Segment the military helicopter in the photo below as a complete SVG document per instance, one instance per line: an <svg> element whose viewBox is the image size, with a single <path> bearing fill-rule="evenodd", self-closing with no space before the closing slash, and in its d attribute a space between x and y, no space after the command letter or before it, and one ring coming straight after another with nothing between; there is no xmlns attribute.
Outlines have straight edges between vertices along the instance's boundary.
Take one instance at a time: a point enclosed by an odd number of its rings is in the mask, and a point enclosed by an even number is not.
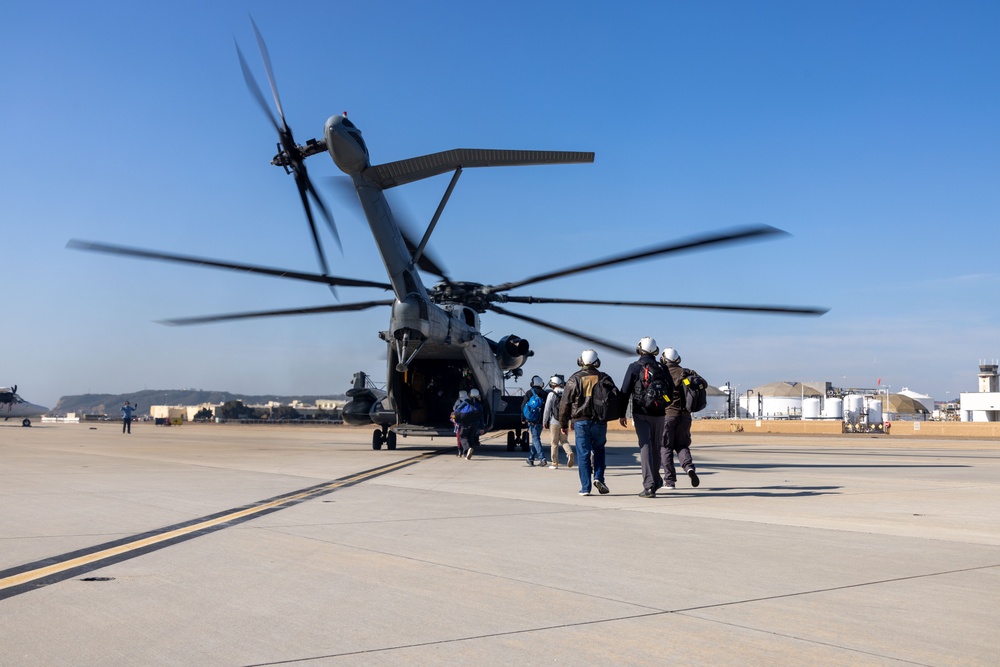
<svg viewBox="0 0 1000 667"><path fill-rule="evenodd" d="M6 421L12 418L22 418L22 426L27 427L31 427L31 422L30 417L40 416L48 412L48 408L28 402L21 398L17 393L17 384L12 387L0 387L0 418Z"/></svg>
<svg viewBox="0 0 1000 667"><path fill-rule="evenodd" d="M338 287L365 287L391 290L394 298L323 305L317 307L224 314L166 320L167 325L188 325L253 318L356 311L373 308L388 308L391 312L388 328L377 333L387 346L387 373L384 393L373 388L364 373L356 373L344 415L349 424L374 423L372 449L396 449L397 435L452 436L450 413L459 390L478 389L482 397L485 427L492 431L508 429L507 448L528 447L519 412L521 397L508 394L504 381L522 376L522 367L533 354L528 341L512 333L493 341L481 333L480 315L490 312L511 317L610 350L631 355L632 348L510 310L498 304L569 304L722 310L740 312L821 315L827 309L806 307L599 300L539 297L509 294L513 290L562 277L632 262L785 234L771 226L751 226L689 238L496 285L454 280L429 253L428 242L464 169L480 167L590 163L595 159L592 152L473 149L456 149L373 166L361 130L343 113L326 120L323 137L297 144L284 115L266 46L257 25L251 20L277 114L273 113L237 44L237 52L247 87L278 133L278 151L271 162L293 176L308 221L321 273L308 273L71 239L68 248L262 274ZM338 246L340 241L334 220L307 173L305 160L324 151L350 180L384 264L388 283L331 276L313 211L314 204ZM407 233L385 198L385 190L451 172L452 176L433 216L419 241ZM436 275L441 280L428 289L419 272Z"/></svg>

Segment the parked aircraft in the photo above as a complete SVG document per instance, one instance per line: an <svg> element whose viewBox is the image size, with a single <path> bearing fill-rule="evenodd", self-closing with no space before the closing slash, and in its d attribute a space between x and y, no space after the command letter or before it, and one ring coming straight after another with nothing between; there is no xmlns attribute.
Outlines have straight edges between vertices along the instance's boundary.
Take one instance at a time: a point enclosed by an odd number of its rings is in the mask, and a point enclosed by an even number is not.
<svg viewBox="0 0 1000 667"><path fill-rule="evenodd" d="M388 308L391 312L387 329L377 333L387 346L386 392L383 397L365 389L365 378L356 376L351 401L345 411L353 423L369 421L377 425L372 436L372 449L396 448L397 435L452 435L449 414L459 390L478 389L482 395L487 430L508 429L507 448L528 447L519 412L521 396L508 395L504 380L518 377L532 353L528 340L512 333L495 340L482 335L479 316L488 311L524 321L602 348L632 355L633 350L621 344L507 309L497 304L575 304L661 308L709 309L742 312L819 315L827 309L806 307L552 298L508 294L512 290L549 280L632 262L782 235L782 231L769 226L753 226L706 234L497 285L454 280L428 252L428 242L464 168L591 163L595 153L527 150L456 149L373 166L361 130L344 113L327 119L323 138L297 144L283 113L267 49L255 23L254 29L277 114L271 110L237 44L237 51L246 84L279 136L278 152L271 162L293 176L307 219L321 272L316 274L98 243L72 240L68 245L76 249L263 274L342 287L374 287L392 291L392 298L290 309L247 312L168 320L168 324L183 325L264 317L357 311L372 308ZM338 246L341 242L333 218L307 174L305 159L324 152L349 177L383 261L389 283L331 276L313 210L314 204ZM436 211L420 239L411 238L392 211L384 195L385 190L446 173L453 174ZM428 289L419 272L436 275L441 281Z"/></svg>
<svg viewBox="0 0 1000 667"><path fill-rule="evenodd" d="M22 418L22 426L27 427L31 426L30 418L40 416L48 412L49 408L34 404L23 400L17 393L17 384L12 387L0 387L0 416L6 421L12 418Z"/></svg>

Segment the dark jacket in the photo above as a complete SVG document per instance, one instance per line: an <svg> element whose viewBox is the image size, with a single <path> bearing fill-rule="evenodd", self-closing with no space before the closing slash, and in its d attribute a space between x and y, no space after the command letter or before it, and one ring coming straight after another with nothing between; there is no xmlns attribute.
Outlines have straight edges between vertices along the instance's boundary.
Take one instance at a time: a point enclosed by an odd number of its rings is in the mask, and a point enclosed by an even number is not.
<svg viewBox="0 0 1000 667"><path fill-rule="evenodd" d="M670 374L674 387L673 395L671 397L671 401L666 411L666 416L675 416L687 412L686 407L686 398L684 394L684 387L683 382L684 374L684 370L678 363L669 361L664 364Z"/></svg>
<svg viewBox="0 0 1000 667"><path fill-rule="evenodd" d="M567 382L561 399L558 419L562 428L567 429L570 421L594 420L594 414L592 397L594 386L605 378L611 379L608 375L593 368L588 367L580 370L572 375Z"/></svg>
<svg viewBox="0 0 1000 667"><path fill-rule="evenodd" d="M620 413L624 418L630 399L633 415L638 414L654 416L663 416L665 410L646 411L641 404L641 395L644 388L643 382L646 368L650 367L649 374L660 372L667 374L667 369L651 355L641 355L638 359L630 364L626 371L621 387L620 404ZM671 395L671 401L675 400Z"/></svg>

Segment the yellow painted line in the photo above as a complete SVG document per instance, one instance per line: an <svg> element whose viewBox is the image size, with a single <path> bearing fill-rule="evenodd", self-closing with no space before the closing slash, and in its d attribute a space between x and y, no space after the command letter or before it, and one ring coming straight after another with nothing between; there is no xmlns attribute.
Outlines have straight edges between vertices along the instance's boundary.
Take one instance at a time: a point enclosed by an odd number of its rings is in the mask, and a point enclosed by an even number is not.
<svg viewBox="0 0 1000 667"><path fill-rule="evenodd" d="M224 523L256 514L326 492L407 466L436 454L426 453L415 457L341 479L319 487L314 487L300 493L280 498L267 503L247 508L182 528L127 543L58 563L13 575L0 579L0 590L25 584L29 582L133 551L162 542L217 526Z"/></svg>

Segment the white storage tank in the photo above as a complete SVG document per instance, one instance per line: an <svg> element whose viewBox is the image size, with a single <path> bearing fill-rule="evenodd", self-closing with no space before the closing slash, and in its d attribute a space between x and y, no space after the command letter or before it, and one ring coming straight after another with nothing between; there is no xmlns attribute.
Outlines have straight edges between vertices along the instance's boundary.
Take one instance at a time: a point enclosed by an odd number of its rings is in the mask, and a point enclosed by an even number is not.
<svg viewBox="0 0 1000 667"><path fill-rule="evenodd" d="M863 414L864 408L864 396L856 394L850 394L845 398L844 413L844 419L850 423L858 423Z"/></svg>
<svg viewBox="0 0 1000 667"><path fill-rule="evenodd" d="M883 420L882 405L882 400L871 400L868 404L867 412L868 422L870 424L881 424Z"/></svg>
<svg viewBox="0 0 1000 667"><path fill-rule="evenodd" d="M821 402L819 398L811 397L802 399L802 419L819 419L821 410Z"/></svg>
<svg viewBox="0 0 1000 667"><path fill-rule="evenodd" d="M824 417L830 419L843 419L844 414L843 399L838 397L827 398L824 413Z"/></svg>

